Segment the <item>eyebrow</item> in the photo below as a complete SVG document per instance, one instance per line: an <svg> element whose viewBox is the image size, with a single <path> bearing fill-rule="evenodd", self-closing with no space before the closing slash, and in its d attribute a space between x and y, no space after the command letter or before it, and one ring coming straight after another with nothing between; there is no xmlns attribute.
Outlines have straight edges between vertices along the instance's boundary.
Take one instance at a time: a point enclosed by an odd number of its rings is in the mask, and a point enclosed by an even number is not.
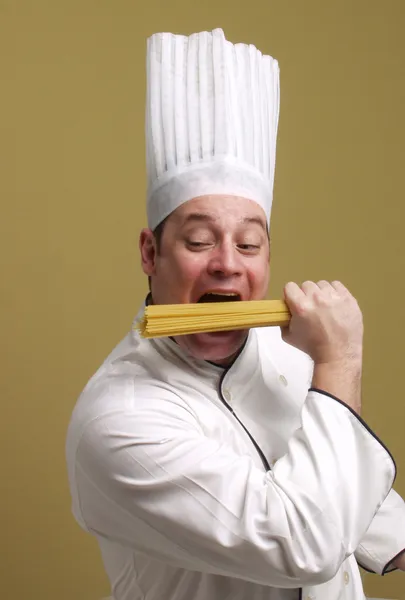
<svg viewBox="0 0 405 600"><path fill-rule="evenodd" d="M213 222L216 220L211 215L207 213L203 213L195 212L196 213L191 213L187 215L184 219L184 223L187 223L191 221L204 221Z"/></svg>
<svg viewBox="0 0 405 600"><path fill-rule="evenodd" d="M267 225L262 218L258 217L245 217L242 222L245 224L248 224L253 223L257 224L265 231L267 231Z"/></svg>
<svg viewBox="0 0 405 600"><path fill-rule="evenodd" d="M214 222L219 219L213 217L213 216L208 213L194 212L196 213L191 213L184 218L184 225L191 221L206 222ZM240 221L244 224L256 224L260 226L264 231L267 231L267 226L263 219L259 217L245 217Z"/></svg>

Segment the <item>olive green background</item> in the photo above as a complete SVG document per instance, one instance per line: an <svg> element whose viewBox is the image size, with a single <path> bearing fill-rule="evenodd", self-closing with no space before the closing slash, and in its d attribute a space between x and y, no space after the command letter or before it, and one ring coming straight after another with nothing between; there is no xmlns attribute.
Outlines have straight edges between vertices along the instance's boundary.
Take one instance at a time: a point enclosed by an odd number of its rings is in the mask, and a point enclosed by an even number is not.
<svg viewBox="0 0 405 600"><path fill-rule="evenodd" d="M279 297L285 281L323 278L343 280L358 298L365 315L364 417L396 456L398 467L396 489L405 497L405 456L403 374L404 304L405 300L403 234L404 208L405 4L403 0L228 0L147 0L62 0L0 1L0 217L1 461L1 532L0 591L6 600L97 600L109 591L95 542L78 528L71 516L64 455L66 426L75 401L89 377L128 329L148 286L139 266L138 232L145 223L144 101L146 37L154 32L165 30L186 34L222 26L229 40L250 42L279 59L281 70L281 111L272 230L272 272L271 297ZM365 575L366 590L370 595L405 599L405 572L383 577Z"/></svg>

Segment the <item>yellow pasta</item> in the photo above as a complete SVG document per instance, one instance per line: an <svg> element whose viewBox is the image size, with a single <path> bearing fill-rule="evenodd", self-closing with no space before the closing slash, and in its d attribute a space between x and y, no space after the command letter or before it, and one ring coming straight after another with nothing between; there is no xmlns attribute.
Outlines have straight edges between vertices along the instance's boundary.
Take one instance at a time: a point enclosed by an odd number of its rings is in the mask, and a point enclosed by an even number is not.
<svg viewBox="0 0 405 600"><path fill-rule="evenodd" d="M260 301L237 301L189 304L163 305L150 305L145 308L144 316L136 326L140 330L142 337L149 338L175 336L206 332L215 332L245 329L252 327L284 326L289 323L291 316L286 303L280 300L262 300Z"/></svg>

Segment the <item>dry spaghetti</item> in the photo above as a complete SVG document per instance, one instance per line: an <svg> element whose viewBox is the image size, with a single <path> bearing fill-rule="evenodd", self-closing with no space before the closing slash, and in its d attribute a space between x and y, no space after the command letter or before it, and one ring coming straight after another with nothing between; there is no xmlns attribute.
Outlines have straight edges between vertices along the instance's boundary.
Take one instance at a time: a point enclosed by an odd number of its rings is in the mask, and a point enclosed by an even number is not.
<svg viewBox="0 0 405 600"><path fill-rule="evenodd" d="M143 337L148 338L175 336L206 332L215 332L245 329L253 327L284 326L289 323L291 316L286 303L280 300L262 300L260 301L241 301L167 305L150 305L145 308L144 316L137 325Z"/></svg>

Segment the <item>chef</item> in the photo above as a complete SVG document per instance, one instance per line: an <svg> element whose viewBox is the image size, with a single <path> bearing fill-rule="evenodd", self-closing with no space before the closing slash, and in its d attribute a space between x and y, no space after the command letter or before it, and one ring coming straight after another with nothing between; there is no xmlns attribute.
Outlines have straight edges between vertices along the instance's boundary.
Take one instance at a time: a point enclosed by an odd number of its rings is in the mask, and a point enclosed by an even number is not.
<svg viewBox="0 0 405 600"><path fill-rule="evenodd" d="M88 383L74 409L67 436L67 459L74 516L82 527L96 537L115 600L361 600L364 596L358 565L381 576L397 568L405 570L405 503L393 489L397 465L386 446L361 418L362 314L355 299L340 281L285 285L285 299L293 316L289 327L188 335L175 338L143 339L134 328L116 347ZM279 106L279 70L277 62L251 45L229 43L220 29L191 35L155 34L148 40L146 133L148 178L148 228L141 232L139 244L143 270L149 279L150 291L147 302L161 304L264 299L269 284L269 238Z"/></svg>

